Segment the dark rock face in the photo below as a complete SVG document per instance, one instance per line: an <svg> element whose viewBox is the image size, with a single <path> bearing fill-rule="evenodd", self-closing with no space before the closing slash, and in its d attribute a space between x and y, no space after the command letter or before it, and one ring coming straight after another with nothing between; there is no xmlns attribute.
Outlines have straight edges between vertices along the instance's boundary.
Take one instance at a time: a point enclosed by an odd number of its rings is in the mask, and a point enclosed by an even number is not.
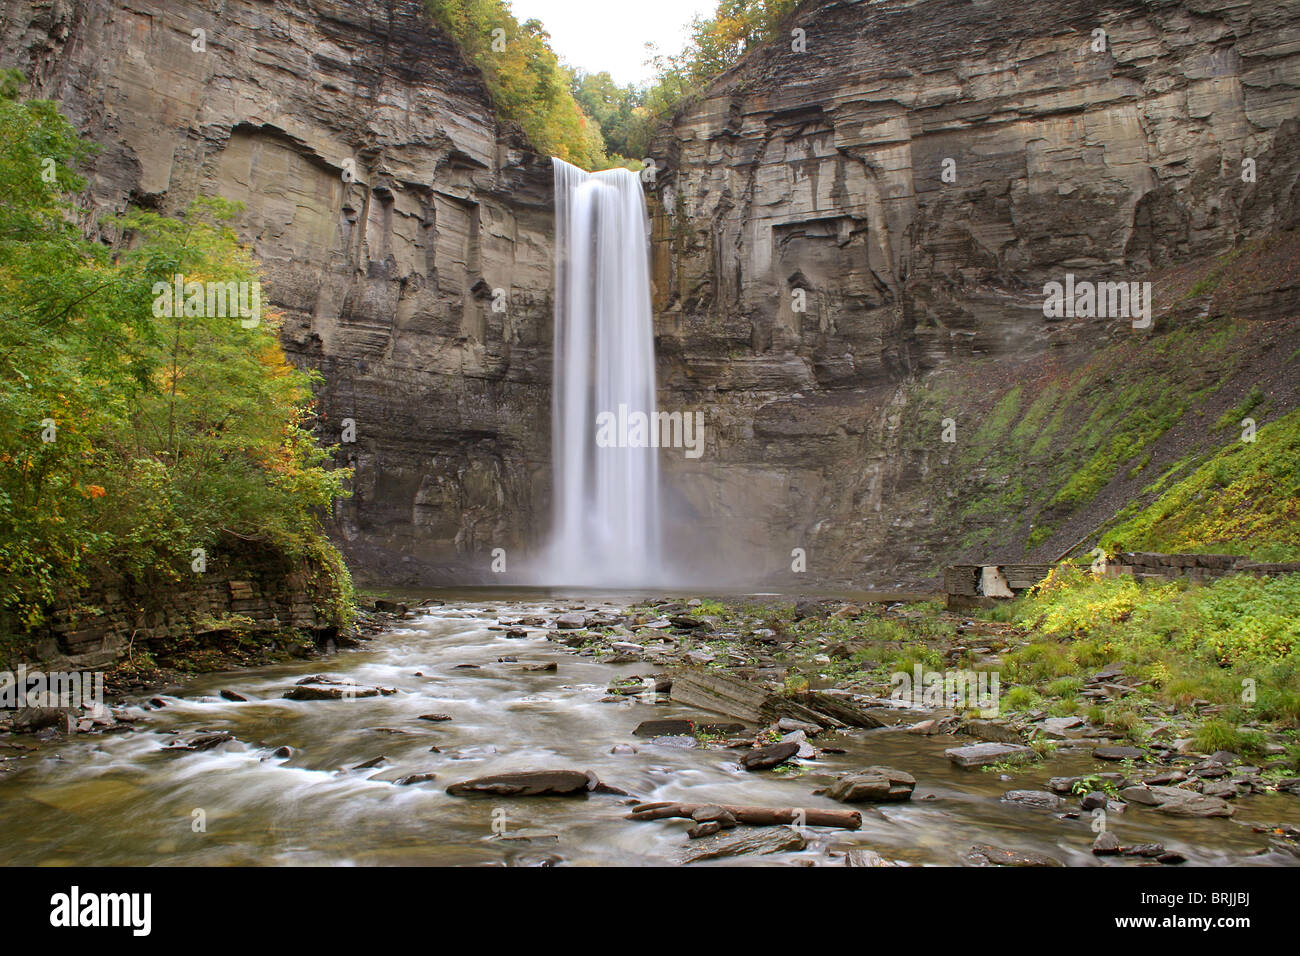
<svg viewBox="0 0 1300 956"><path fill-rule="evenodd" d="M1295 227L1297 188L1295 87L1300 80L1300 9L1293 4L1206 0L1195 4L1042 0L1013 4L942 0L823 0L804 5L790 24L806 30L807 52L794 52L786 35L748 55L664 129L651 151L656 163L655 267L661 406L706 409L709 445L701 460L665 457L684 536L707 561L779 577L789 572L792 546L807 550L809 577L887 583L927 577L950 558L964 529L934 523L935 502L952 493L951 448L937 439L945 415L975 429L970 408L954 407L918 422L908 388L956 366L985 365L985 391L1041 374L1044 367L1075 369L1108 337L1098 320L1053 321L1042 315L1043 284L1072 274L1095 281L1136 281L1172 260L1222 253L1235 240ZM1242 161L1256 159L1258 183L1242 182ZM1103 50L1093 50L1094 29L1106 30Z"/></svg>
<svg viewBox="0 0 1300 956"><path fill-rule="evenodd" d="M0 64L26 72L36 94L59 100L77 128L103 146L90 177L95 207L106 216L133 202L177 214L200 192L245 202L248 209L237 226L265 266L266 296L283 317L282 341L293 362L321 370L318 434L329 444L339 443L350 418L356 441L340 444L339 463L355 467L354 496L337 507L335 536L361 575L394 582L490 578L490 549L503 546L514 558L544 523L549 451L551 166L495 120L481 77L428 21L420 0L292 0L274 4L245 0L214 6L194 0L75 0L51 4L0 0ZM204 52L193 50L195 28L206 31Z"/></svg>

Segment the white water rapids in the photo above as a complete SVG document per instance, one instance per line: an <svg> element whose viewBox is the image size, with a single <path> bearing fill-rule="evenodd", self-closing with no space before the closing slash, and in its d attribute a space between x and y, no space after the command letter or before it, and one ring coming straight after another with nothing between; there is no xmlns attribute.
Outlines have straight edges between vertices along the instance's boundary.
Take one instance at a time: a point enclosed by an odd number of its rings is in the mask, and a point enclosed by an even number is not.
<svg viewBox="0 0 1300 956"><path fill-rule="evenodd" d="M597 441L598 417L605 413L623 422L639 413L653 423L656 410L655 354L650 301L648 227L645 200L638 175L622 168L590 173L555 158L556 273L553 419L554 519L550 553L542 577L554 583L591 586L648 586L665 579L661 542L661 500L657 449L626 442L602 447Z"/></svg>

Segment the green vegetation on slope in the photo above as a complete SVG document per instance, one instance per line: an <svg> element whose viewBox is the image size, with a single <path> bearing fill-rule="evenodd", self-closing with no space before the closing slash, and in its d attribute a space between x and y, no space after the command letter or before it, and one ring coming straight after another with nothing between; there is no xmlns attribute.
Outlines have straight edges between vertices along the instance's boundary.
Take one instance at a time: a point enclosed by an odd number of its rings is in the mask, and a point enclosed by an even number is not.
<svg viewBox="0 0 1300 956"><path fill-rule="evenodd" d="M454 38L468 60L481 70L498 109L507 117L520 125L536 149L590 170L604 168L608 163L599 126L583 112L570 89L572 74L558 62L542 24L535 19L519 24L505 0L426 0L432 18Z"/></svg>
<svg viewBox="0 0 1300 956"><path fill-rule="evenodd" d="M735 64L746 52L777 37L786 18L796 9L800 0L719 0L714 16L694 18L686 44L678 55L656 55L652 61L657 79L645 90L615 85L607 73L576 77L574 91L589 113L599 118L608 153L638 159L645 157L656 129L693 95L700 93L715 77Z"/></svg>
<svg viewBox="0 0 1300 956"><path fill-rule="evenodd" d="M966 529L965 547L974 551L996 535L1025 541L1029 549L1045 543L1068 518L1091 504L1115 478L1137 479L1152 469L1153 446L1180 421L1203 414L1203 404L1237 375L1247 354L1258 345L1260 326L1247 320L1192 318L1148 336L1123 337L1099 350L1081 368L1047 369L1030 381L991 383L986 369L974 368L932 378L915 386L909 400L915 409L906 418L917 423L907 442L931 446L944 418L953 417L959 424L951 469L961 489L945 519ZM1149 482L1145 493L1154 495L1197 462L1190 457ZM1183 550L1201 547L1218 538L1203 534L1209 527L1189 524ZM1266 447L1281 455L1287 446L1273 430L1268 443L1248 458L1263 467ZM1132 528L1124 541L1127 547L1158 550L1157 544ZM1239 407L1255 408L1263 399L1252 394ZM1236 443L1237 431L1223 432L1224 444ZM1263 502L1262 489L1243 487Z"/></svg>
<svg viewBox="0 0 1300 956"><path fill-rule="evenodd" d="M1128 577L1099 577L1073 569L1060 569L1013 604L987 613L1024 627L1031 641L1006 655L1006 679L1036 688L1041 696L1054 698L1053 714L1087 713L1091 705L1073 694L1080 688L1070 681L1091 667L1117 662L1144 681L1103 715L1109 724L1141 726L1134 718L1161 710L1195 709L1234 735L1226 749L1250 748L1251 738L1234 730L1241 722L1265 722L1285 731L1300 728L1300 619L1294 611L1300 604L1300 573L1272 578L1237 575L1200 585L1181 582L1162 584L1139 583Z"/></svg>
<svg viewBox="0 0 1300 956"><path fill-rule="evenodd" d="M1168 488L1148 507L1121 513L1122 523L1103 536L1101 545L1111 552L1136 549L1175 552L1200 550L1247 554L1262 560L1288 560L1300 558L1300 409L1259 428L1252 443L1235 439L1189 475Z"/></svg>
<svg viewBox="0 0 1300 956"><path fill-rule="evenodd" d="M501 114L521 126L536 149L593 171L618 165L639 168L655 131L690 96L702 90L715 76L736 63L745 52L777 36L784 19L798 6L798 0L720 0L713 16L692 21L688 42L679 54L654 56L656 79L647 89L616 84L608 72L589 74L559 63L543 24L533 18L519 24L505 0L425 0L432 17L455 40L469 60L481 70Z"/></svg>
<svg viewBox="0 0 1300 956"><path fill-rule="evenodd" d="M158 314L159 289L170 289L177 273L187 282L248 283L250 305L258 277L254 261L225 224L239 209L218 199L197 201L182 220L136 211L118 222L128 240L117 253L84 238L78 224L88 213L68 199L85 186L72 167L90 152L52 102L14 99L21 78L9 73L0 79L0 188L7 200L0 208L0 617L16 630L37 626L54 597L103 566L146 582L171 582L191 573L193 549L215 550L222 541L252 541L322 562L347 578L341 562L322 534L318 514L340 495L346 472L330 470L307 429L313 378L287 363L278 343L276 317L263 309L258 320L200 314L207 309L187 307L173 318Z"/></svg>

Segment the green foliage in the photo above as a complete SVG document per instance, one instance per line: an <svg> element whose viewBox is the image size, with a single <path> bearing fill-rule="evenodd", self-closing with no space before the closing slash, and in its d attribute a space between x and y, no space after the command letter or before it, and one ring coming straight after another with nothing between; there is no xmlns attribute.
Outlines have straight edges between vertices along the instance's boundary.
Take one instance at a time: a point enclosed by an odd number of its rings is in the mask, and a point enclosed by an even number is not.
<svg viewBox="0 0 1300 956"><path fill-rule="evenodd" d="M575 72L571 80L571 92L586 114L599 126L608 158L608 165L639 169L645 149L645 127L649 120L649 114L645 106L646 93L632 85L618 86L607 71L594 74Z"/></svg>
<svg viewBox="0 0 1300 956"><path fill-rule="evenodd" d="M1140 709L1156 698L1182 708L1199 699L1217 702L1225 708L1225 717L1258 718L1293 728L1300 719L1300 597L1300 573L1266 578L1236 574L1198 586L1179 582L1158 585L1139 584L1128 577L1098 577L1076 570L1059 570L1014 603L1016 624L1029 630L1032 642L1006 655L1007 677L1024 683L1047 682L1042 690L1051 696L1073 697L1080 685L1071 677L1102 663L1122 662L1129 673L1144 677L1143 693L1129 696L1103 713L1090 708L1088 717L1138 734Z"/></svg>
<svg viewBox="0 0 1300 956"><path fill-rule="evenodd" d="M225 224L239 208L218 199L197 201L182 220L136 211L118 222L128 240L119 255L83 238L78 223L88 214L66 198L84 185L72 168L90 153L52 102L9 99L0 101L0 229L0 613L19 630L37 625L55 595L101 565L146 581L176 579L189 571L191 550L239 539L265 542L339 566L337 555L323 540L317 514L341 494L345 472L331 471L307 430L313 378L288 364L278 344L276 317L264 310L256 327L244 328L238 317L156 316L155 299L179 272L189 281L257 282L256 264ZM11 76L0 87L13 90Z"/></svg>
<svg viewBox="0 0 1300 956"><path fill-rule="evenodd" d="M1208 753L1224 750L1242 754L1257 754L1262 748L1263 738L1256 732L1244 731L1228 721L1218 718L1213 718L1202 723L1193 736L1194 743L1199 752Z"/></svg>
<svg viewBox="0 0 1300 956"><path fill-rule="evenodd" d="M657 79L643 95L631 122L624 128L622 146L629 156L645 156L656 126L668 119L690 96L700 93L712 79L735 64L745 53L777 36L784 21L798 5L799 0L719 0L714 16L708 18L698 17L693 20L689 39L680 54L669 56L660 55L653 58Z"/></svg>
<svg viewBox="0 0 1300 956"><path fill-rule="evenodd" d="M1152 503L1106 534L1102 543L1108 550L1213 551L1251 554L1262 560L1282 560L1300 556L1300 411L1294 411L1258 429L1253 443L1234 440L1184 479L1171 486Z"/></svg>
<svg viewBox="0 0 1300 956"><path fill-rule="evenodd" d="M571 90L571 73L558 62L542 24L534 18L519 24L505 0L426 0L431 17L455 39L468 60L481 70L498 109L507 117L520 125L535 148L591 171L608 165L599 125L581 109Z"/></svg>

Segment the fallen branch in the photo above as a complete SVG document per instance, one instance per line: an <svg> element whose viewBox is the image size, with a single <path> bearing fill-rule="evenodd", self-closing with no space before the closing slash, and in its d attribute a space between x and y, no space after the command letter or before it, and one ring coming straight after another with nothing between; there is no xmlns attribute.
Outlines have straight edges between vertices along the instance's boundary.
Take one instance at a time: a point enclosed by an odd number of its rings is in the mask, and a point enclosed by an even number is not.
<svg viewBox="0 0 1300 956"><path fill-rule="evenodd" d="M639 821L673 818L692 819L694 813L705 807L718 806L727 811L740 823L757 826L793 825L830 827L857 830L861 825L861 814L854 810L841 810L753 807L718 804L694 804L670 802L637 804L626 818Z"/></svg>

